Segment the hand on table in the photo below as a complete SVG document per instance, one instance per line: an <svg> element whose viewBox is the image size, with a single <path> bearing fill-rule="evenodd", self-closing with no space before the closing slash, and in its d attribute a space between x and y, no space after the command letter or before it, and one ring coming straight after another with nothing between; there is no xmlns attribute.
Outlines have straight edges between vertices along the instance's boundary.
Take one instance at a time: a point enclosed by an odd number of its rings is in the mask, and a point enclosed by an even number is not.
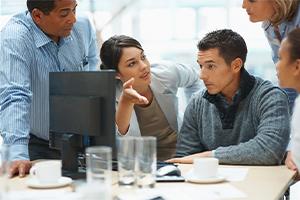
<svg viewBox="0 0 300 200"><path fill-rule="evenodd" d="M179 158L173 158L165 161L167 162L174 163L187 164L191 164L193 163L193 159L195 158L206 157L212 157L212 153L211 151L208 151L204 152L198 153L183 157Z"/></svg>
<svg viewBox="0 0 300 200"><path fill-rule="evenodd" d="M294 179L295 181L299 181L300 179L300 175L296 165L293 160L292 158L292 154L291 151L288 151L287 154L287 156L285 160L285 165L286 165L288 169L295 171L297 171L297 174L295 178Z"/></svg>
<svg viewBox="0 0 300 200"><path fill-rule="evenodd" d="M296 164L294 162L292 158L292 154L291 151L288 151L287 154L287 156L285 160L285 165L290 169L295 171L296 170L297 170Z"/></svg>
<svg viewBox="0 0 300 200"><path fill-rule="evenodd" d="M32 163L28 160L15 160L17 161L12 161L9 168L9 177L13 177L15 175L19 175L19 177L24 177L26 173L27 174L28 174L31 167L32 167Z"/></svg>

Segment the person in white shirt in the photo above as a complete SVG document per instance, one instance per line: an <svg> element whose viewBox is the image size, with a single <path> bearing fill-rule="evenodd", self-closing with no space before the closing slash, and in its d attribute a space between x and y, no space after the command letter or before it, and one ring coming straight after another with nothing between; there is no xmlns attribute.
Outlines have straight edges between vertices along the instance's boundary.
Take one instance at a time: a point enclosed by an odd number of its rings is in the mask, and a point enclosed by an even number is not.
<svg viewBox="0 0 300 200"><path fill-rule="evenodd" d="M300 27L290 32L287 36L282 42L278 52L279 59L276 65L277 74L279 81L280 87L285 87L294 88L300 94ZM296 165L299 172L300 166L300 124L299 126L300 118L300 99L299 94L295 102L293 115L292 116L291 125L292 147L291 153L292 159L292 163Z"/></svg>
<svg viewBox="0 0 300 200"><path fill-rule="evenodd" d="M274 63L278 62L278 51L282 40L286 37L289 32L298 27L300 27L300 0L243 0L242 6L246 11L249 16L249 20L254 23L258 22L262 22L262 28L268 41L272 51L272 59ZM292 88L281 86L287 94L289 99L289 107L292 112L294 106L294 102L297 96L297 91ZM296 167L291 157L290 150L290 143L287 149L287 156L285 160L285 163L288 168L295 170Z"/></svg>

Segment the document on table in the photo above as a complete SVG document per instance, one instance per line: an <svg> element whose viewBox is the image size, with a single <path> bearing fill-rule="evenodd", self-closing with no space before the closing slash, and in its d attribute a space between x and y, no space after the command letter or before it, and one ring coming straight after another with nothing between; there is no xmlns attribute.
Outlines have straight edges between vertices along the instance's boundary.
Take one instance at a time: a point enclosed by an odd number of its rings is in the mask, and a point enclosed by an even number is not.
<svg viewBox="0 0 300 200"><path fill-rule="evenodd" d="M233 186L229 184L188 184L172 184L172 186L167 184L163 185L160 185L160 187L153 189L141 189L133 191L122 193L119 194L117 199L124 200L149 200L153 199L176 200L180 200L184 199L195 200L203 199L208 200L229 199L236 198L245 198L246 194L237 189ZM170 187L172 188L170 191Z"/></svg>
<svg viewBox="0 0 300 200"><path fill-rule="evenodd" d="M235 168L225 167L219 167L218 174L221 176L225 177L227 181L233 181L231 182L238 181L243 181L246 177L248 173L249 169L247 168L239 168L233 167Z"/></svg>
<svg viewBox="0 0 300 200"><path fill-rule="evenodd" d="M237 189L233 186L229 184L209 184L205 185L195 184L185 184L183 185L173 185L172 188L172 192L170 192L170 187L161 188L161 187L157 189L156 190L161 193L163 197L166 197L166 199L183 199L198 200L200 196L201 198L202 199L214 199L235 198L243 198L247 196L244 193Z"/></svg>
<svg viewBox="0 0 300 200"><path fill-rule="evenodd" d="M69 192L56 190L55 191L51 190L22 190L20 191L11 191L5 194L4 193L3 199L14 200L54 200L52 199L59 200L82 200L82 195L78 193L73 192Z"/></svg>

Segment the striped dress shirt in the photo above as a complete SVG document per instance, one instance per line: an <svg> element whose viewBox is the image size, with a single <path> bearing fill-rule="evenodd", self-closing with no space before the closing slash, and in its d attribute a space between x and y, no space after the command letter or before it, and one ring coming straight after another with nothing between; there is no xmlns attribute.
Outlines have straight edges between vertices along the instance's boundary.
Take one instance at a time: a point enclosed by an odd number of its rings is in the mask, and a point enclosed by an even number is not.
<svg viewBox="0 0 300 200"><path fill-rule="evenodd" d="M0 130L5 144L10 145L10 160L29 159L28 151L29 133L33 134L40 138L47 140L49 139L49 72L64 71L79 71L97 70L99 59L98 48L97 48L95 32L87 18L77 18L70 35L61 39L57 44L43 33L33 21L28 11L13 16L0 33L0 119Z"/></svg>

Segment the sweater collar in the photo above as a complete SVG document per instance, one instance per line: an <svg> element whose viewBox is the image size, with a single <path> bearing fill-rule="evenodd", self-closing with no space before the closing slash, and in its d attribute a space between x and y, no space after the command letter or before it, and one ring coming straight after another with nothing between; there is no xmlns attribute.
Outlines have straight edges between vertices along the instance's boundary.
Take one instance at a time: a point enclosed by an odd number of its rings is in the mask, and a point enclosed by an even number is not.
<svg viewBox="0 0 300 200"><path fill-rule="evenodd" d="M206 91L203 96L206 99L217 107L222 123L224 129L232 129L234 124L235 115L238 107L241 101L246 98L254 86L255 82L255 77L251 75L243 68L242 67L241 73L240 84L239 88L233 98L233 102L232 103L228 103L226 99L221 93L215 94L213 95L209 94L207 90Z"/></svg>

